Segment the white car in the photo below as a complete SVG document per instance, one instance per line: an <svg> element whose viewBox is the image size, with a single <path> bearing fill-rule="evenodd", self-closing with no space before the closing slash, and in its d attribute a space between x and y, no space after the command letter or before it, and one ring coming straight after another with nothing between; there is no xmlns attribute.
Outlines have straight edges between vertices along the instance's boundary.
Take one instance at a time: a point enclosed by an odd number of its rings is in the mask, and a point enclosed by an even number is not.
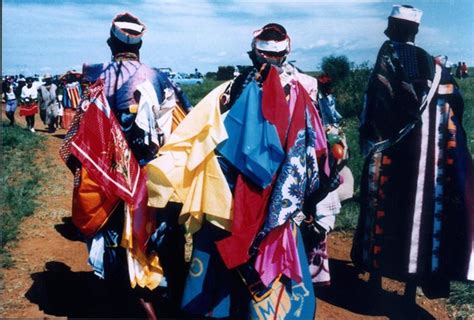
<svg viewBox="0 0 474 320"><path fill-rule="evenodd" d="M170 73L170 74L169 78L175 83L179 85L199 85L203 83L203 78L196 78L190 77L187 75L183 73Z"/></svg>

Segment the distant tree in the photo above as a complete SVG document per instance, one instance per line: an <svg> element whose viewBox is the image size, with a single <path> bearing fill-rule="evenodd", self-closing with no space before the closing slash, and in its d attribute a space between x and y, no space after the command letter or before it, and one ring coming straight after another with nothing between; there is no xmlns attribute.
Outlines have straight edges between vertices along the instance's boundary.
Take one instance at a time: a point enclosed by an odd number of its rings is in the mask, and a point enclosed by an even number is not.
<svg viewBox="0 0 474 320"><path fill-rule="evenodd" d="M216 72L208 72L205 74L205 78L209 80L216 80L217 74Z"/></svg>
<svg viewBox="0 0 474 320"><path fill-rule="evenodd" d="M334 93L337 101L336 108L346 118L360 115L362 108L364 97L364 95L372 69L367 62L359 65L354 65L352 69L346 77L335 84L334 89Z"/></svg>
<svg viewBox="0 0 474 320"><path fill-rule="evenodd" d="M244 73L250 71L253 67L254 66L246 65L237 65L237 68L240 73Z"/></svg>
<svg viewBox="0 0 474 320"><path fill-rule="evenodd" d="M228 80L233 79L234 75L234 70L235 70L234 66L219 66L218 69L216 76L216 80Z"/></svg>
<svg viewBox="0 0 474 320"><path fill-rule="evenodd" d="M321 68L325 74L326 74L331 78L334 83L337 83L345 79L349 75L351 68L351 64L348 59L345 55L337 56L332 55L323 58L322 61Z"/></svg>

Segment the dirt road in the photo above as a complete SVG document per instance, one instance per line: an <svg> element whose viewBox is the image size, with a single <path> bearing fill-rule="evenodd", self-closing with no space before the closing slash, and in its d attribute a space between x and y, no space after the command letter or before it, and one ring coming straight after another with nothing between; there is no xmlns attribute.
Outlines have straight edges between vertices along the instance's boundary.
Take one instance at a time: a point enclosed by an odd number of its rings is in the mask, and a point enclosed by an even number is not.
<svg viewBox="0 0 474 320"><path fill-rule="evenodd" d="M84 243L70 221L71 196L72 192L72 176L59 157L58 151L65 132L61 130L54 134L49 134L42 130L37 130L37 134L47 135L46 147L36 160L41 163L46 176L42 186L41 204L33 215L27 218L22 224L18 241L10 246L15 265L4 273L4 288L0 295L0 316L10 318L79 317L139 317L143 316L131 299L118 292L108 291L101 280L94 276L87 262L87 251ZM366 280L368 275L358 275L349 258L351 240L349 235L334 232L329 239L330 266L332 277L332 286L325 288L316 288L317 300L317 310L316 319L370 319L407 318L401 299L404 284L384 279L384 291L369 300L370 290ZM418 318L427 319L444 319L449 318L444 300L428 300L423 295L417 294ZM40 122L38 118L35 126L39 128ZM24 125L23 119L19 119L20 124Z"/></svg>

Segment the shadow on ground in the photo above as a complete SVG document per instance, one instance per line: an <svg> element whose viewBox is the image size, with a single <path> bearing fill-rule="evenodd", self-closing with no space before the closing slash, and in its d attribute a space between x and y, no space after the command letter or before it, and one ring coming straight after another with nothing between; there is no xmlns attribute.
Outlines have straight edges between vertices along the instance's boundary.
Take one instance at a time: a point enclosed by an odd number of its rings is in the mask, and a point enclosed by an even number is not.
<svg viewBox="0 0 474 320"><path fill-rule="evenodd" d="M72 223L72 218L70 217L66 217L62 218L62 224L56 224L54 227L59 234L63 237L71 241L76 241L85 242L84 236L80 233L79 229Z"/></svg>
<svg viewBox="0 0 474 320"><path fill-rule="evenodd" d="M137 300L131 298L131 294L115 288L106 286L104 281L100 279L91 272L72 272L69 266L61 262L51 261L45 264L44 271L32 274L33 285L24 296L31 302L38 305L38 308L49 315L85 318L120 317L144 317Z"/></svg>
<svg viewBox="0 0 474 320"><path fill-rule="evenodd" d="M75 318L145 318L146 316L138 299L144 297L147 301L154 300L156 309L159 316L168 316L173 314L170 305L163 299L159 299L159 295L164 294L157 289L153 292L143 289L136 290L130 288L130 283L127 277L122 275L117 279L102 280L92 272L82 271L75 272L65 263L58 261L49 261L44 266L43 271L31 274L33 283L25 295L30 302L36 304L40 310L49 315L56 316L63 316ZM85 242L84 238L73 224L70 217L64 217L61 224L54 225L57 232L70 241L78 241ZM86 244L83 249L86 250Z"/></svg>
<svg viewBox="0 0 474 320"><path fill-rule="evenodd" d="M63 140L65 136L65 134L56 134L58 133L50 135L55 138L59 138L57 139Z"/></svg>
<svg viewBox="0 0 474 320"><path fill-rule="evenodd" d="M385 316L391 319L435 319L430 313L417 305L414 310L405 304L403 297L395 292L390 292L383 290L376 290L369 285L367 281L359 278L359 272L350 261L330 259L331 283L330 287L315 287L316 296L320 299L328 303L342 308L358 314L372 316Z"/></svg>
<svg viewBox="0 0 474 320"><path fill-rule="evenodd" d="M26 298L33 303L37 304L39 308L49 315L79 318L86 317L100 318L105 317L146 317L138 301L137 292L129 289L127 285L120 287L115 283L106 282L100 279L91 272L73 272L66 264L56 261L50 261L45 264L44 271L32 274L33 284L26 294ZM318 298L331 304L357 314L371 316L383 316L393 319L435 319L432 315L418 305L413 309L408 308L401 295L394 292L379 290L375 291L367 282L359 277L359 272L350 261L330 259L331 281L331 287L315 287L315 293ZM63 223L55 226L56 230L64 237L72 241L84 241L80 234L69 218L64 218ZM169 311L165 311L167 307L162 305L156 309L164 311L161 315L173 315Z"/></svg>

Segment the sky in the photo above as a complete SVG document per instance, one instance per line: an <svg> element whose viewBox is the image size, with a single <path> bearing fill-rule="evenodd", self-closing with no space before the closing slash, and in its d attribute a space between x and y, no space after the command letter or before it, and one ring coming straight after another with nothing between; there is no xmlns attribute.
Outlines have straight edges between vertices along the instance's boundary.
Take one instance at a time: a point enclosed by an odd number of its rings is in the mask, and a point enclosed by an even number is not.
<svg viewBox="0 0 474 320"><path fill-rule="evenodd" d="M2 75L22 73L28 75L49 73L60 74L72 69L81 70L83 63L99 63L110 61L110 51L106 43L109 34L111 21L117 13L128 11L139 17L147 27L141 52L141 61L153 67L169 67L178 72L192 72L197 67L201 72L216 71L220 65L250 65L248 54L253 32L271 21L281 24L286 28L291 39L292 50L288 59L305 71L319 70L322 57L332 55L346 55L354 64L373 63L381 44L387 39L383 33L393 5L401 2L366 0L306 1L228 0L179 0L173 1L155 0L118 0L114 1L98 0L2 0ZM434 55L446 55L451 62L465 61L470 66L474 66L474 0L406 0L401 4L409 4L422 10L423 14L416 44Z"/></svg>

